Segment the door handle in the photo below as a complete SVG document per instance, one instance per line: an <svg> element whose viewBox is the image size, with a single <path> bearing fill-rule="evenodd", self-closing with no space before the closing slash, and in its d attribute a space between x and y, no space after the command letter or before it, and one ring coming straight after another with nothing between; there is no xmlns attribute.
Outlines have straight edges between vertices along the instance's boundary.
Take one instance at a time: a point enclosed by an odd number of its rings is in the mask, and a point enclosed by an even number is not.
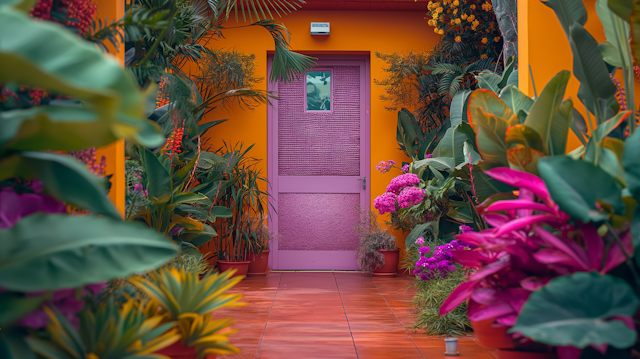
<svg viewBox="0 0 640 359"><path fill-rule="evenodd" d="M358 179L358 181L362 181L363 184L362 185L363 189L366 189L366 177L361 178L363 179Z"/></svg>

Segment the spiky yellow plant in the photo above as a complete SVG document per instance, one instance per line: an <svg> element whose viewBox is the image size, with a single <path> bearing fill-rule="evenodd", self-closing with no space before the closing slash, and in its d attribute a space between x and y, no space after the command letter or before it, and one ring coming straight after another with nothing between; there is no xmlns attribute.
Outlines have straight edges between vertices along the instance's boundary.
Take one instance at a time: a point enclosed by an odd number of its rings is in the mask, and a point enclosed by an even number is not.
<svg viewBox="0 0 640 359"><path fill-rule="evenodd" d="M208 273L201 279L198 273L194 271L183 271L171 266L149 274L149 280L141 277L130 278L129 281L148 296L155 305L160 308L158 314L163 315L166 321L176 321L184 344L189 347L197 347L199 357L208 354L221 354L238 353L238 349L228 344L228 336L236 331L227 330L232 323L230 319L213 320L212 312L221 308L241 306L246 304L238 301L243 297L239 294L223 294L241 281L243 277L231 277L236 271L229 271L222 273Z"/></svg>
<svg viewBox="0 0 640 359"><path fill-rule="evenodd" d="M51 335L51 339L47 341L33 337L27 339L33 351L45 358L54 359L120 359L124 358L133 359L171 359L165 356L154 353L180 340L180 335L175 322L163 323L164 317L156 314L149 316L143 312L142 308L146 306L146 302L140 302L132 298L120 308L112 301L98 308L95 312L89 311L80 312L80 330L76 330L57 310L44 307L51 320L47 327L47 332Z"/></svg>

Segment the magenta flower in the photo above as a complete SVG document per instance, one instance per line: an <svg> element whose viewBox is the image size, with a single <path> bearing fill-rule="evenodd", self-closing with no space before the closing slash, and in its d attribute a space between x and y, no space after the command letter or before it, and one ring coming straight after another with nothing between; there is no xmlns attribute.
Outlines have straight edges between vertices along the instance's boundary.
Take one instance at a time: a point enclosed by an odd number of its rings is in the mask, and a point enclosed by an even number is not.
<svg viewBox="0 0 640 359"><path fill-rule="evenodd" d="M45 304L56 308L72 325L78 328L79 324L77 313L83 309L84 305L83 297L87 295L89 290L95 297L106 288L107 284L104 282L102 283L90 284L81 289L70 288L58 290L54 292L52 298ZM49 318L43 309L39 309L16 322L18 325L35 329L44 328L49 322ZM35 297L45 295L45 290L36 292L26 293L26 297Z"/></svg>
<svg viewBox="0 0 640 359"><path fill-rule="evenodd" d="M392 179L390 183L387 187L387 192L394 193L397 195L405 188L410 186L419 185L420 181L419 177L415 174L407 173L396 177Z"/></svg>
<svg viewBox="0 0 640 359"><path fill-rule="evenodd" d="M405 164L404 166L403 164L401 171L404 173L408 173L410 169L409 164Z"/></svg>
<svg viewBox="0 0 640 359"><path fill-rule="evenodd" d="M389 161L380 161L378 165L374 168L380 171L381 173L385 173L389 171L396 163L396 162L392 160L387 160Z"/></svg>
<svg viewBox="0 0 640 359"><path fill-rule="evenodd" d="M424 238L425 237L419 237L415 242L415 244L422 245L425 243Z"/></svg>
<svg viewBox="0 0 640 359"><path fill-rule="evenodd" d="M22 218L38 212L55 213L66 213L66 208L65 204L50 196L39 193L18 193L14 191L13 187L0 187L0 229L6 228L10 228L18 221ZM42 190L42 184L38 181L33 182L32 189Z"/></svg>
<svg viewBox="0 0 640 359"><path fill-rule="evenodd" d="M411 206L419 204L424 198L426 194L425 190L421 189L417 187L407 187L403 189L398 197L398 205L402 208L407 208Z"/></svg>
<svg viewBox="0 0 640 359"><path fill-rule="evenodd" d="M374 201L374 208L378 210L379 214L383 215L382 214L394 212L396 209L396 204L397 196L395 193L391 193L387 192L377 197Z"/></svg>
<svg viewBox="0 0 640 359"><path fill-rule="evenodd" d="M459 229L462 234L470 232L473 232L473 228L469 226L465 225L461 225L460 227L459 225Z"/></svg>

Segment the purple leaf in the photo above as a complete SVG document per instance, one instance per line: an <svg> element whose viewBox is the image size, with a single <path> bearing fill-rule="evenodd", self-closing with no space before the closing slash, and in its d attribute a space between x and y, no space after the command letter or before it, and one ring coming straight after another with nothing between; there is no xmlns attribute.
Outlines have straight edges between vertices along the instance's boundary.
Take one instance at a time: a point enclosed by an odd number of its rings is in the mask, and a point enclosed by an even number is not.
<svg viewBox="0 0 640 359"><path fill-rule="evenodd" d="M514 187L528 189L547 203L553 203L543 180L535 175L506 168L495 168L484 172L489 176L497 180L510 185Z"/></svg>
<svg viewBox="0 0 640 359"><path fill-rule="evenodd" d="M544 214L534 215L522 218L513 219L505 225L501 226L495 234L495 236L499 237L503 236L508 233L528 228L529 227L534 224L542 223L553 224L563 224L560 220L555 217Z"/></svg>
<svg viewBox="0 0 640 359"><path fill-rule="evenodd" d="M510 265L510 258L511 260L510 254L505 254L495 262L489 264L485 266L470 276L471 281L477 281L483 279L496 273L506 268Z"/></svg>
<svg viewBox="0 0 640 359"><path fill-rule="evenodd" d="M484 215L483 216L483 217L488 224L493 227L498 228L504 225L509 222L512 218L502 214L493 213L489 213Z"/></svg>
<svg viewBox="0 0 640 359"><path fill-rule="evenodd" d="M604 242L598 233L596 228L592 223L582 224L581 228L587 252L592 269L599 269L602 265L603 255L605 251Z"/></svg>
<svg viewBox="0 0 640 359"><path fill-rule="evenodd" d="M546 242L551 246L557 249L565 254L571 258L578 263L580 269L586 271L590 270L589 262L586 254L583 249L576 244L572 242L567 242L562 239L555 236L544 229L540 227L536 227L535 232Z"/></svg>
<svg viewBox="0 0 640 359"><path fill-rule="evenodd" d="M580 359L581 354L582 350L578 348L567 346L563 346L565 347L559 347L557 348L557 352L559 359Z"/></svg>
<svg viewBox="0 0 640 359"><path fill-rule="evenodd" d="M480 321L493 318L496 318L511 314L515 312L509 303L505 302L499 302L484 306L477 310L473 314L469 314L469 320L474 321Z"/></svg>
<svg viewBox="0 0 640 359"><path fill-rule="evenodd" d="M606 273L619 265L624 262L626 258L623 251L617 243L614 243L607 254L607 259L604 267L600 273ZM620 237L621 241L626 249L628 253L633 253L633 245L631 239L631 231L628 231Z"/></svg>
<svg viewBox="0 0 640 359"><path fill-rule="evenodd" d="M535 291L539 289L545 285L549 282L551 278L549 277L529 277L521 281L521 284L522 288L532 291Z"/></svg>
<svg viewBox="0 0 640 359"><path fill-rule="evenodd" d="M573 259L564 253L558 250L546 248L538 251L533 255L540 263L549 264L557 264L564 265L580 269L581 265Z"/></svg>
<svg viewBox="0 0 640 359"><path fill-rule="evenodd" d="M483 305L487 305L492 304L499 300L497 294L497 290L492 288L480 288L475 290L471 294L471 299L476 302Z"/></svg>
<svg viewBox="0 0 640 359"><path fill-rule="evenodd" d="M473 280L471 281L463 282L455 288L443 303L440 308L439 313L440 317L441 316L448 313L457 307L468 298L478 282Z"/></svg>
<svg viewBox="0 0 640 359"><path fill-rule="evenodd" d="M463 266L469 268L476 267L480 267L489 259L484 252L471 250L453 250L451 251L453 258L453 260Z"/></svg>
<svg viewBox="0 0 640 359"><path fill-rule="evenodd" d="M486 212L496 212L512 210L534 210L543 211L549 213L554 213L554 209L544 204L522 199L518 199L516 200L505 200L496 202L487 207Z"/></svg>

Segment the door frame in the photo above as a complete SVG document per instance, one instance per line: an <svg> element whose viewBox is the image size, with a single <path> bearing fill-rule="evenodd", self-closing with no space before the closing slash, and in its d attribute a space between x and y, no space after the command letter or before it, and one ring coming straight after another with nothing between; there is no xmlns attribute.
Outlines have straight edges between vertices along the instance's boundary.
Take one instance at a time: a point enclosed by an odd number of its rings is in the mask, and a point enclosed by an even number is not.
<svg viewBox="0 0 640 359"><path fill-rule="evenodd" d="M361 151L364 155L360 161L360 173L366 177L367 185L360 202L367 204L367 210L370 206L370 192L371 188L370 165L371 111L371 88L370 55L336 54L325 55L313 54L320 61L331 61L331 66L340 66L342 62L350 66L359 65L361 70L361 106L360 113L362 126L360 131L361 135ZM273 194L269 199L270 204L275 210L269 210L269 228L278 234L278 201L279 187L278 164L278 133L277 129L278 101L274 100L267 110L267 146L268 150L267 167L268 172L267 176L270 183L269 193ZM270 244L269 268L276 270L282 270L277 240ZM353 260L353 251L324 251L332 253L333 261ZM267 90L277 92L278 88L277 82L268 81ZM269 54L267 58L267 64L268 74L271 74L273 55ZM301 252L298 259L301 263L308 263L309 258ZM299 251L303 252L317 252L315 251Z"/></svg>

